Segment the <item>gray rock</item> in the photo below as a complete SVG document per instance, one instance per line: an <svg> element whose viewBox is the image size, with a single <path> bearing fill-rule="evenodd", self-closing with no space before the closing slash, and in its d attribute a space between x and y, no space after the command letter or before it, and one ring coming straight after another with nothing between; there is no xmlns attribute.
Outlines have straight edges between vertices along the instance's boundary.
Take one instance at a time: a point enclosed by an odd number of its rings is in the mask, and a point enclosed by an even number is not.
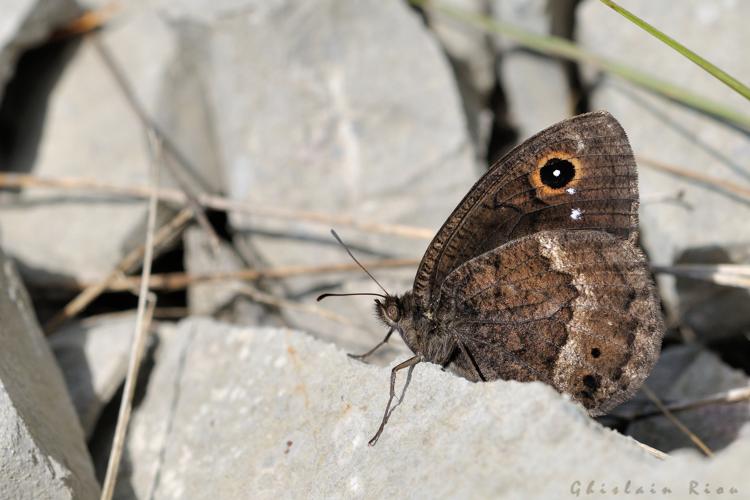
<svg viewBox="0 0 750 500"><path fill-rule="evenodd" d="M29 141L18 145L13 157L16 169L50 177L82 177L122 185L143 184L148 177L148 162L142 129L126 103L92 44L84 41L76 50L50 93L47 109L39 111L44 115L44 134L41 142ZM128 237L140 227L145 213L145 205L141 202L115 203L108 199L84 200L72 198L69 193L64 194L66 201L62 202L59 193L28 191L17 195L5 194L0 219L0 235L8 252L17 258L25 276L34 281L40 281L52 275L72 276L85 281L99 280L113 268L121 257ZM157 65L160 44L154 35L148 66L152 68Z"/></svg>
<svg viewBox="0 0 750 500"><path fill-rule="evenodd" d="M683 323L696 333L699 339L715 339L740 336L750 332L750 289L717 285L707 281L680 277L675 278L675 289L679 302L678 313ZM706 247L697 247L686 250L677 259L676 264L720 264L733 263L750 265L750 244L724 244L723 246L713 245Z"/></svg>
<svg viewBox="0 0 750 500"><path fill-rule="evenodd" d="M226 168L227 191L233 198L267 206L348 215L358 219L438 228L477 177L471 143L451 71L435 40L429 35L416 13L401 2L319 0L310 2L248 0L210 4L199 2L171 5L169 13L178 32L200 34L205 58L196 62L198 74L207 75L217 148ZM326 226L292 222L279 223L266 218L234 214L229 222L254 249L266 267L344 263L350 259L331 237ZM339 226L340 233L363 259L392 254L419 258L428 241L360 233ZM326 338L348 343L351 349L373 344L385 333L377 329L361 332L348 325L333 324L310 314L285 310L286 317ZM276 292L310 304L322 289L332 289L340 277L289 278ZM334 300L324 305L359 323L372 325L371 300ZM377 275L396 291L411 287L415 269ZM350 273L344 289L375 290L374 284Z"/></svg>
<svg viewBox="0 0 750 500"><path fill-rule="evenodd" d="M670 403L697 400L728 390L747 387L749 382L748 377L739 370L731 369L712 353L696 347L680 346L666 350L646 384L665 402ZM741 435L747 435L750 430L750 401L723 405L712 405L676 412L677 418L705 442L711 450L720 450L733 442ZM628 434L639 440L665 451L694 446L688 437L662 415L637 420L628 427ZM639 395L638 399L644 400L645 396Z"/></svg>
<svg viewBox="0 0 750 500"><path fill-rule="evenodd" d="M12 170L53 178L66 177L84 178L121 186L144 185L149 183L149 157L144 130L91 40L85 39L56 58L54 65L60 67L46 86L31 86L26 99L36 104L28 109L19 109L14 131L20 139L5 159ZM25 279L46 284L52 280L70 277L87 282L99 280L109 273L126 251L143 241L145 205L143 201L112 200L104 196L82 198L68 192L30 190L20 193L2 193L3 210L0 214L0 235L8 252L16 257ZM151 117L161 124L191 163L191 169L181 177L195 189L208 190L221 184L221 174L216 172L211 140L213 136L201 98L205 93L199 85L201 79L194 72L189 79L191 46L185 47L156 2L142 1L124 4L117 21L98 35L125 75L138 99ZM174 186L175 182L169 170L162 167L162 187ZM86 3L95 8L108 3L103 0Z"/></svg>
<svg viewBox="0 0 750 500"><path fill-rule="evenodd" d="M498 72L502 87L506 96L510 121L518 133L518 140L522 141L551 125L571 115L573 101L563 63L559 61L524 50L516 43L501 36L496 37L499 54ZM552 13L547 0L492 0L492 7L494 18L535 33L547 35L551 33L553 24Z"/></svg>
<svg viewBox="0 0 750 500"><path fill-rule="evenodd" d="M91 499L98 498L98 487L81 428L65 387L64 381L35 318L28 295L10 261L0 253L0 357L0 478L0 498L28 499L37 498L61 498Z"/></svg>
<svg viewBox="0 0 750 500"><path fill-rule="evenodd" d="M604 76L592 96L592 107L607 109L621 121L629 136L636 154L662 161L691 172L707 174L722 180L745 185L750 181L750 169L740 159L750 156L750 145L745 134L659 96L648 93L618 79ZM750 244L750 203L716 188L651 169L640 164L641 220L643 243L652 261L658 265L668 265L680 259L685 252L706 247L726 248ZM747 101L674 51L620 17L596 0L590 0L580 5L577 29L581 45L603 55L624 62L667 80L687 86L694 92L738 109L747 109ZM750 4L743 2L703 2L691 0L682 3L679 10L664 2L632 0L623 5L674 38L697 50L700 54L742 81L750 81L750 59L736 56L738 47L749 46L750 38L745 21L750 15ZM671 278L662 276L658 282L668 310L678 318L684 301ZM702 331L705 335L722 336L725 329L703 324ZM677 195L683 196L679 203L673 201ZM726 322L732 318L721 317L719 321Z"/></svg>
<svg viewBox="0 0 750 500"><path fill-rule="evenodd" d="M249 286L255 287L262 286L262 282L255 281L248 283L238 280L223 279L215 282L200 282L192 284L188 287L188 306L190 315L211 316L238 325L254 325L279 326L283 325L279 314L263 305L256 302L241 292ZM185 270L192 275L227 273L255 267L252 262L245 263L239 253L233 246L223 241L220 242L218 252L214 253L206 232L200 227L195 226L187 229L183 234Z"/></svg>
<svg viewBox="0 0 750 500"><path fill-rule="evenodd" d="M561 498L579 492L582 497L590 480L594 488L623 491L629 479L632 488L669 487L676 498L688 497L690 482L750 492L750 480L745 473L750 444L741 439L707 462L692 451L677 453L663 462L639 448L633 440L596 424L576 405L541 383L498 382L473 384L429 364L417 365L402 404L395 411L376 447L367 447L367 441L379 423L387 396L389 371L350 360L339 350L296 331L267 329L241 329L205 320L188 320L171 330L163 330L156 364L145 399L134 414L126 449L131 458L120 475L120 498L194 498L227 498L248 495L258 498L415 498Z"/></svg>
<svg viewBox="0 0 750 500"><path fill-rule="evenodd" d="M53 30L58 28L73 20L80 10L74 1L68 0L16 0L8 2L3 2L3 15L0 24L0 100L3 95L5 83L13 76L15 65L19 57L24 51L45 40Z"/></svg>
<svg viewBox="0 0 750 500"><path fill-rule="evenodd" d="M131 340L135 325L135 313L127 313L123 315L104 315L69 324L52 335L49 339L50 345L63 373L70 394L87 438L91 436L103 407L110 401L124 381L130 352Z"/></svg>
<svg viewBox="0 0 750 500"><path fill-rule="evenodd" d="M238 255L227 244L221 244L217 255L213 255L210 242L204 230L198 226L188 228L183 235L183 241L185 249L184 262L186 271L191 274L198 275L205 273L230 272L239 270L244 267L242 262ZM188 287L188 306L191 315L212 315L226 306L236 297L238 288L243 284L240 280L225 280L215 283L197 283Z"/></svg>

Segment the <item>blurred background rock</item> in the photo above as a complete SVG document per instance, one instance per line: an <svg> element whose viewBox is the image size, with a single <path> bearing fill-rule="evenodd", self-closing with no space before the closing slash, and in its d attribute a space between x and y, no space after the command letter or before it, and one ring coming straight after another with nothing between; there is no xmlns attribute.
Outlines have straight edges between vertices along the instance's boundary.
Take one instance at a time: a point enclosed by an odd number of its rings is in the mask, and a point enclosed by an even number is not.
<svg viewBox="0 0 750 500"><path fill-rule="evenodd" d="M11 442L10 427L28 429L25 447L60 464L63 481L53 475L36 491L20 478L0 491L23 495L93 497L104 472L127 361L136 300L133 281L107 291L48 338L63 374L54 363L36 321L45 324L84 287L102 281L143 239L147 209L143 197L112 196L103 186L148 187L150 154L146 127L157 129L165 142L160 187L256 208L254 212L208 208L206 224L186 227L160 247L154 273L226 274L351 263L328 231L333 226L361 260L420 259L429 239L480 175L505 152L546 126L586 110L607 109L625 126L639 160L642 244L654 265L750 263L750 196L695 178L705 174L747 191L750 178L748 131L591 66L542 54L500 31L479 30L467 18L506 23L537 35L567 40L611 60L619 61L750 115L747 101L596 0L445 0L435 3L455 12L400 0L235 0L129 1L16 0L3 2L0 23L0 174L32 174L24 189L4 178L0 190L0 244L6 269L17 268L23 281L0 290L11 296L0 330L0 345L18 345L19 352L0 348L0 387L20 412L0 412L0 443ZM319 293L379 291L365 275L356 270L244 281L236 277L158 289L157 319L137 394L133 433L128 442L117 495L123 498L179 496L185 454L165 452L167 430L173 446L206 454L232 446L219 434L209 442L193 443L188 434L159 427L163 415L210 411L209 399L180 410L173 375L187 347L175 338L173 322L193 315L210 316L238 326L298 329L349 352L364 352L386 333L372 317L372 300L362 297L314 303ZM661 361L648 383L667 404L695 400L746 386L750 365L750 297L747 289L663 273L657 279L669 327ZM745 82L750 81L750 66L743 52L750 38L743 24L750 16L750 4L736 1L687 0L679 3L623 0L621 4ZM693 445L641 395L601 421L665 452ZM716 451L731 445L747 433L748 403L688 409L677 414ZM236 348L205 336L226 334L225 326L199 322L209 333L197 334L207 361L190 358L203 376L190 378L191 389L208 394L224 360L236 373ZM388 290L399 293L411 288L416 263L372 271ZM62 442L45 414L78 410L80 423L66 417L71 430ZM382 366L408 352L396 339L372 359ZM353 384L321 355L317 370L342 387ZM160 225L172 219L180 207L164 202L159 209ZM23 470L24 465L0 454L0 470ZM69 180L68 187L38 189L41 179ZM65 381L71 393L48 398L44 388L61 386ZM221 415L223 425L240 425L240 410ZM676 175L652 167L661 161L694 176ZM30 373L38 373L38 391L20 389ZM473 413L455 426L489 425ZM11 297L25 285L33 308ZM255 418L284 420L285 415L259 411ZM384 391L372 397L373 412L378 414ZM270 424L262 419L245 430L253 433ZM75 180L91 181L84 188L70 189ZM583 438L595 442L602 436L592 431ZM41 419L22 409L38 407ZM551 402L555 395L544 395L540 408ZM163 432L151 447L148 435ZM452 391L473 391L457 383Z"/></svg>

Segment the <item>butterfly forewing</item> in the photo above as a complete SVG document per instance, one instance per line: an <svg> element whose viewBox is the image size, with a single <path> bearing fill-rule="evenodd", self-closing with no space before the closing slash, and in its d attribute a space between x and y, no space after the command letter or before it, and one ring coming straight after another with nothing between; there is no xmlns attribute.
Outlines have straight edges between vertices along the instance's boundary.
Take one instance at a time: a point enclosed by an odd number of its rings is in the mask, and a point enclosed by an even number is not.
<svg viewBox="0 0 750 500"><path fill-rule="evenodd" d="M626 239L637 229L638 194L636 165L625 133L617 121L606 112L596 112L577 116L546 129L528 140L497 162L473 187L441 228L429 246L418 269L413 288L416 305L426 312L434 308L440 286L448 274L462 264L509 241L544 230L594 230L607 232Z"/></svg>

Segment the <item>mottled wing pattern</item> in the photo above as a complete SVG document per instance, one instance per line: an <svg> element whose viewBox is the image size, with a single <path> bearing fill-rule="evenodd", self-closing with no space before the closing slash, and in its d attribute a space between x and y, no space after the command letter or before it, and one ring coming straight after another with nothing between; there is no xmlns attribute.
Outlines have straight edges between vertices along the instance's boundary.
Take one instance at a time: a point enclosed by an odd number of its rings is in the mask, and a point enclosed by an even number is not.
<svg viewBox="0 0 750 500"><path fill-rule="evenodd" d="M617 121L607 112L594 112L568 119L543 131L526 141L496 163L475 185L457 207L430 244L417 271L413 291L417 306L426 311L432 309L442 282L451 271L472 258L512 240L540 231L560 229L605 231L627 239L637 227L638 198L636 165L625 133ZM561 182L549 178L550 172L555 172L554 162L561 160L569 163L572 177ZM554 166L545 172L545 164Z"/></svg>
<svg viewBox="0 0 750 500"><path fill-rule="evenodd" d="M435 314L446 335L450 335L462 343L474 359L474 364L460 351L450 367L459 374L472 380L478 380L475 362L485 380L501 378L524 381L541 380L579 400L594 415L603 413L630 397L642 383L658 357L663 329L662 319L645 258L637 246L636 235L626 239L601 231L542 231L498 247L458 267L443 281Z"/></svg>

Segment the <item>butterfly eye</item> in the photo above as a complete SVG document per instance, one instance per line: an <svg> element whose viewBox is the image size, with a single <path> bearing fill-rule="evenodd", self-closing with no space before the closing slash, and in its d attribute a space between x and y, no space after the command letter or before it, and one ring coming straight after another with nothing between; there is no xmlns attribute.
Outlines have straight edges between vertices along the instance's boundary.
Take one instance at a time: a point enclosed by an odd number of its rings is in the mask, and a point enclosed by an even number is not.
<svg viewBox="0 0 750 500"><path fill-rule="evenodd" d="M387 308L386 312L388 317L394 322L399 320L400 318L399 308L395 305L391 305Z"/></svg>
<svg viewBox="0 0 750 500"><path fill-rule="evenodd" d="M542 183L550 188L557 189L566 186L575 176L575 167L570 161L558 158L552 158L546 162L540 171L540 178Z"/></svg>

